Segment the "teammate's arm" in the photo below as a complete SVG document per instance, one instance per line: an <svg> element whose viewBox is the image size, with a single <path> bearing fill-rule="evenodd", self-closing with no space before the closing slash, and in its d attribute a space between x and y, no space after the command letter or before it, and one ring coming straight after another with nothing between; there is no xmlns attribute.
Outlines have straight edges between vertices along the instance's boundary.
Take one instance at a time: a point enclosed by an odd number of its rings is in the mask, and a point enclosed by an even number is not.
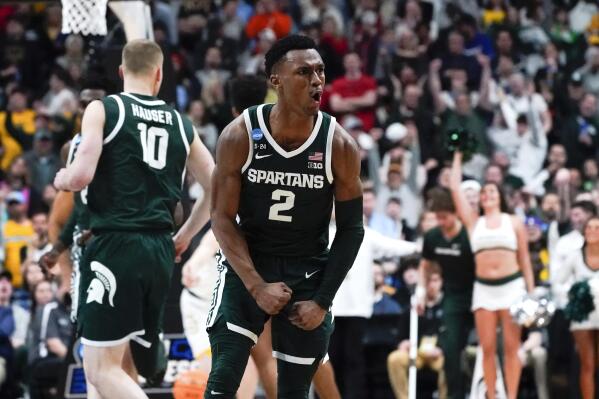
<svg viewBox="0 0 599 399"><path fill-rule="evenodd" d="M73 211L57 237L53 240L51 240L52 246L51 250L42 255L39 262L42 267L51 272L58 261L60 256L73 244L73 235L76 223L76 215Z"/></svg>
<svg viewBox="0 0 599 399"><path fill-rule="evenodd" d="M58 238L69 217L73 210L74 204L72 192L64 191L59 191L56 196L55 200L53 202L48 221L48 236L51 243L55 243Z"/></svg>
<svg viewBox="0 0 599 399"><path fill-rule="evenodd" d="M40 259L40 265L45 269L54 273L59 273L63 276L70 275L71 271L70 258L64 251L66 248L61 241L60 236L63 230L70 220L74 207L74 196L73 192L59 190L52 205L48 218L48 236L49 240L52 245L52 249L44 254ZM63 162L67 164L71 161L69 157L72 141L68 141L61 149L60 155ZM52 270L57 263L61 264L60 271Z"/></svg>
<svg viewBox="0 0 599 399"><path fill-rule="evenodd" d="M58 190L75 191L80 191L86 187L93 179L102 150L103 144L103 132L105 121L105 113L104 106L101 101L97 100L89 104L84 113L82 121L82 140L79 146L73 162L66 168L61 169L57 174L54 181L54 185Z"/></svg>
<svg viewBox="0 0 599 399"><path fill-rule="evenodd" d="M212 181L211 219L213 231L226 258L249 292L256 301L259 307L269 314L277 314L287 303L291 297L291 289L281 282L269 284L265 282L256 270L250 256L246 240L236 220L240 200L242 176L241 170L248 156L249 148L249 140L242 116L237 118L224 129L218 141L216 155L216 161Z"/></svg>
<svg viewBox="0 0 599 399"><path fill-rule="evenodd" d="M305 330L311 330L319 326L323 321L327 311L331 306L334 297L349 270L353 264L364 235L362 203L362 187L360 177L360 160L359 151L355 142L338 124L334 133L332 149L332 170L334 178L335 212L337 230L331 248L328 261L321 284L312 300L296 302L293 307L290 320L295 325Z"/></svg>
<svg viewBox="0 0 599 399"><path fill-rule="evenodd" d="M174 237L176 256L179 257L187 248L192 239L208 221L209 217L209 210L211 186L210 180L214 167L214 162L210 153L194 130L194 138L190 146L190 152L187 161L187 167L192 175L201 186L204 192L204 195L201 201L196 201L187 220Z"/></svg>

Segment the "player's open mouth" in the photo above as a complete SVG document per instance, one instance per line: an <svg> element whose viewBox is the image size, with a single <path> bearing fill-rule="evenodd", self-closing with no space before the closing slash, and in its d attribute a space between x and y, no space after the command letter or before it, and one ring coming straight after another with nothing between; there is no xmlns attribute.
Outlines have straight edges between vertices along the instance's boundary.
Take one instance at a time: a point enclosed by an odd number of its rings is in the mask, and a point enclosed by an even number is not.
<svg viewBox="0 0 599 399"><path fill-rule="evenodd" d="M322 95L322 92L318 91L320 92L315 92L311 94L311 98L317 103L320 103Z"/></svg>

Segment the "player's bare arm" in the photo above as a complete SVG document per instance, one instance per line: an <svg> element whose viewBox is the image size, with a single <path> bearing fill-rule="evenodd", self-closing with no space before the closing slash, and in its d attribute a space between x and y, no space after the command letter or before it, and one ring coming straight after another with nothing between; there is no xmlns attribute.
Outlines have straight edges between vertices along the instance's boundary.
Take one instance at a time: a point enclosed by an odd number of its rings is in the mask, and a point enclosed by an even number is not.
<svg viewBox="0 0 599 399"><path fill-rule="evenodd" d="M68 220L74 206L73 193L66 191L59 191L56 196L55 201L53 202L48 221L48 235L51 243L55 243L62 229Z"/></svg>
<svg viewBox="0 0 599 399"><path fill-rule="evenodd" d="M210 180L214 167L214 162L210 153L197 134L194 131L194 138L190 146L190 152L187 161L187 168L195 179L201 186L204 192L204 195L201 201L196 201L187 220L174 237L176 256L179 257L188 247L192 239L209 220L209 213L211 190Z"/></svg>
<svg viewBox="0 0 599 399"><path fill-rule="evenodd" d="M334 178L335 190L334 194L336 201L345 201L362 197L362 186L360 178L360 156L358 146L352 137L338 124L337 125L333 139L332 154L332 169Z"/></svg>
<svg viewBox="0 0 599 399"><path fill-rule="evenodd" d="M40 261L41 266L49 270L55 266L60 256L64 251L64 247L60 241L59 238L60 233L67 222L74 206L73 193L66 191L59 191L52 205L48 221L48 235L50 242L53 246L52 250L43 255ZM61 263L62 264L70 262L66 256Z"/></svg>
<svg viewBox="0 0 599 399"><path fill-rule="evenodd" d="M105 112L104 107L101 101L97 100L90 103L86 109L82 121L82 140L74 160L68 167L60 170L55 177L54 184L58 190L73 191L79 191L86 187L93 179L102 150L103 142L103 132L105 121Z"/></svg>
<svg viewBox="0 0 599 399"><path fill-rule="evenodd" d="M236 218L238 212L242 177L241 170L247 158L249 149L249 139L242 116L237 118L224 129L217 144L216 161L212 181L211 219L213 231L225 256L252 296L256 301L259 307L269 314L277 314L290 300L292 291L287 285L281 282L275 283L266 283L257 272L250 256L246 240L237 223Z"/></svg>
<svg viewBox="0 0 599 399"><path fill-rule="evenodd" d="M358 147L354 140L337 124L333 139L332 152L332 170L334 178L334 190L336 213L337 232L330 251L329 260L320 289L315 295L313 300L296 302L293 307L290 320L294 325L305 330L312 330L316 328L322 323L327 312L331 305L333 297L353 263L363 237L364 232L362 222L362 187L360 177L360 159Z"/></svg>

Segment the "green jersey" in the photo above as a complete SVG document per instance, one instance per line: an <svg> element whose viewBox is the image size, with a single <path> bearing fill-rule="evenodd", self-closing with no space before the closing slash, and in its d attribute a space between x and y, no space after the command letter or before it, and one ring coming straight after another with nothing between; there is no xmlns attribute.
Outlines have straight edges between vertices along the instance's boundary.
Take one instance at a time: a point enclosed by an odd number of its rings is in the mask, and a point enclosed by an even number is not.
<svg viewBox="0 0 599 399"><path fill-rule="evenodd" d="M456 236L451 239L447 240L439 227L433 228L425 234L423 244L422 255L424 259L437 262L442 270L444 290L446 294L445 300L451 305L461 308L469 309L470 304L475 273L475 266L474 257L470 245L467 230L462 226L461 230Z"/></svg>
<svg viewBox="0 0 599 399"><path fill-rule="evenodd" d="M324 112L318 112L312 133L302 146L292 151L286 151L271 136L268 120L273 104L264 104L246 109L243 114L250 142L250 147L248 157L242 169L242 182L238 215L241 228L245 235L250 252L283 257L305 257L316 256L326 253L328 244L328 229L333 203L333 178L331 165L332 139L336 123L334 118Z"/></svg>
<svg viewBox="0 0 599 399"><path fill-rule="evenodd" d="M110 231L172 231L174 227L174 212L176 204L180 200L187 158L194 135L191 122L163 101L154 97L123 92L103 99L105 118L103 149L94 178L88 188L87 200L90 213L91 227L93 232Z"/></svg>

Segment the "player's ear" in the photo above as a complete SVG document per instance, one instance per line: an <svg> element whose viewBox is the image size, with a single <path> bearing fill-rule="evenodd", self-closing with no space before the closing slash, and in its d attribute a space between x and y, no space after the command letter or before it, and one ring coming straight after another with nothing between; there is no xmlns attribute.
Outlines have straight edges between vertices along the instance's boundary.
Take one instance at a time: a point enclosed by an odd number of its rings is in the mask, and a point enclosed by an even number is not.
<svg viewBox="0 0 599 399"><path fill-rule="evenodd" d="M156 72L155 79L155 81L161 83L162 81L163 76L162 73L162 69L163 68L159 67Z"/></svg>
<svg viewBox="0 0 599 399"><path fill-rule="evenodd" d="M154 87L153 92L154 90L154 95L157 95L160 90L161 85L162 83L163 75L162 68L158 67L156 70L154 77Z"/></svg>
<svg viewBox="0 0 599 399"><path fill-rule="evenodd" d="M280 83L280 78L278 74L271 74L269 79L271 84L274 88L277 88Z"/></svg>
<svg viewBox="0 0 599 399"><path fill-rule="evenodd" d="M124 79L124 66L121 64L118 69L118 74L121 79Z"/></svg>

